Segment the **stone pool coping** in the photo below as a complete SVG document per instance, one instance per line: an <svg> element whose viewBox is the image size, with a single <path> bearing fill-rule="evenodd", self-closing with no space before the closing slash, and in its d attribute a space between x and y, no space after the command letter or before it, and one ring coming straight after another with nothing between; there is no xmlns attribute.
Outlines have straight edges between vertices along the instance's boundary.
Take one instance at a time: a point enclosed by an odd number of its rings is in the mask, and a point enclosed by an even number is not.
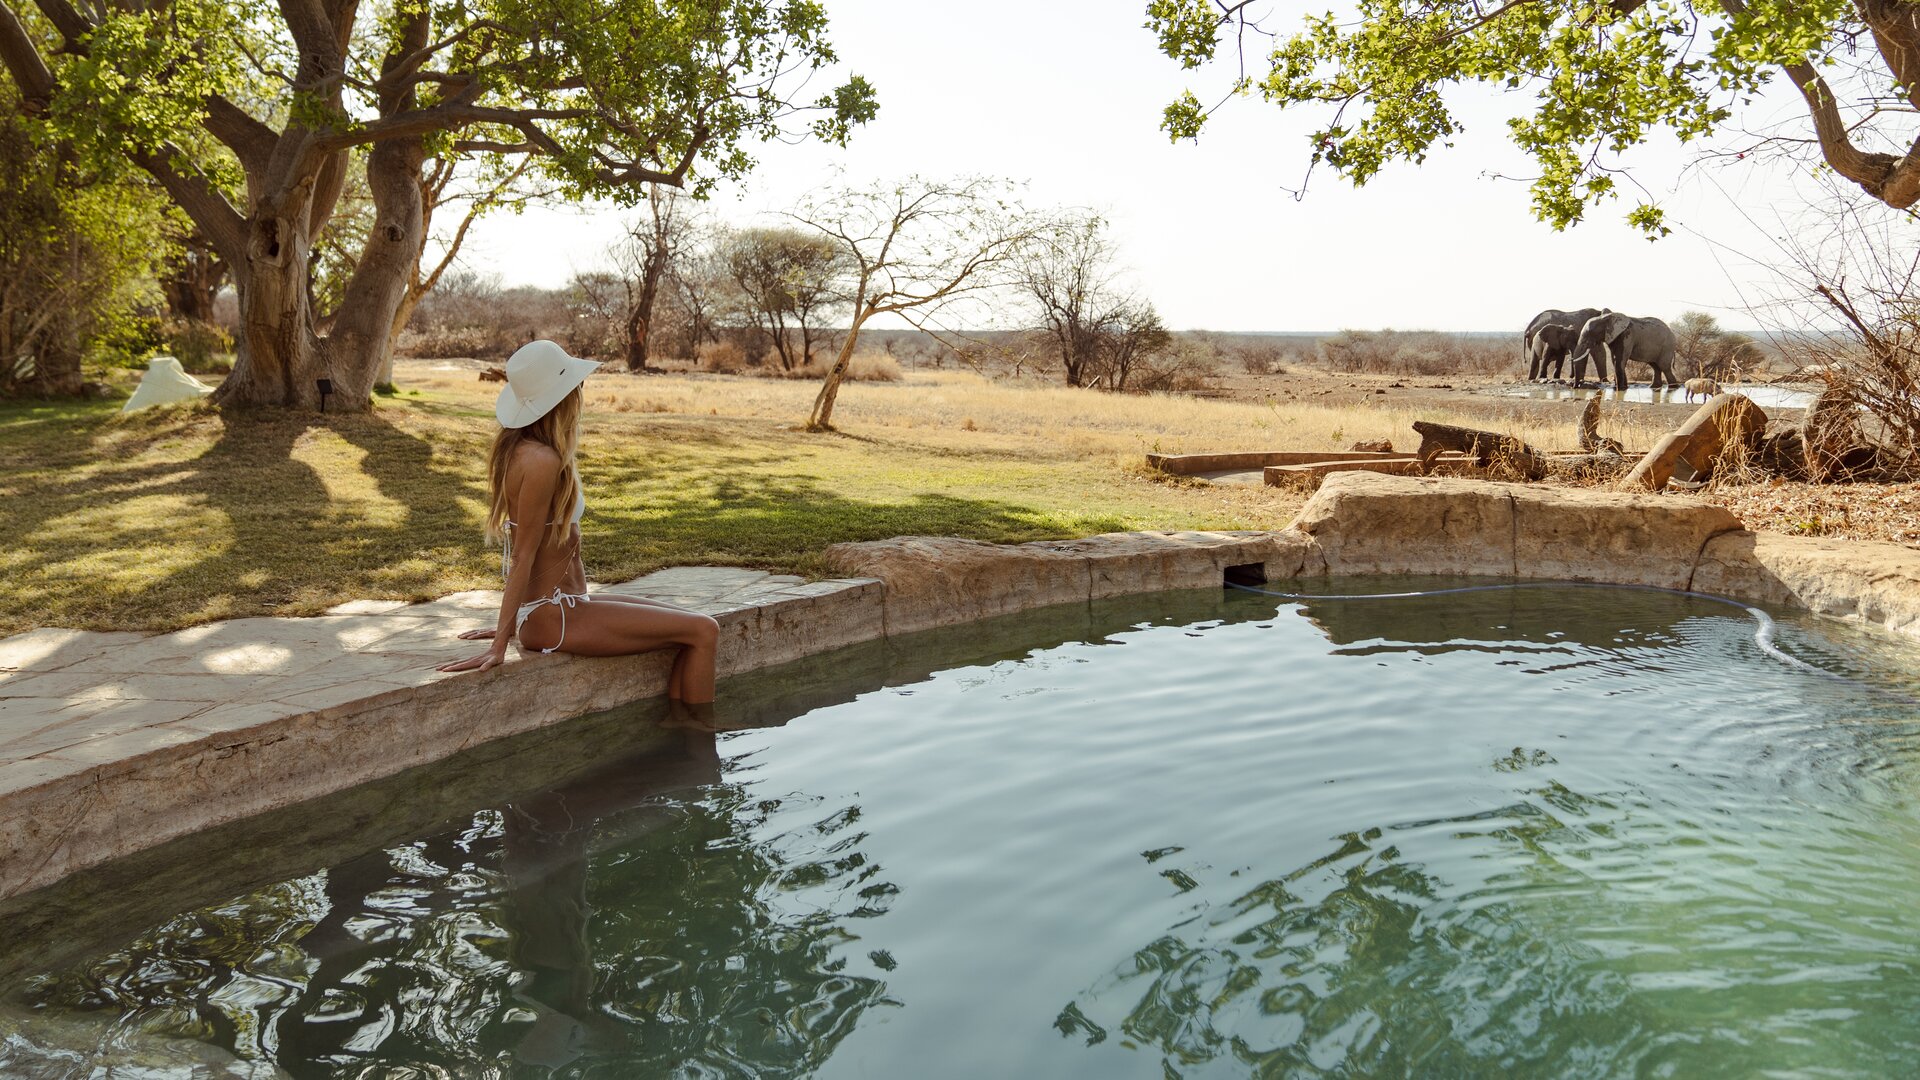
<svg viewBox="0 0 1920 1080"><path fill-rule="evenodd" d="M479 590L420 604L358 600L311 619L239 619L161 635L38 630L0 641L0 898L26 892L93 865L225 822L284 807L436 760L473 746L664 692L667 654L601 659L528 655L488 672L444 675L432 666L476 649L453 635L493 624L500 594ZM723 677L870 640L1051 606L1169 589L1219 588L1230 567L1276 582L1333 575L1408 574L1567 579L1690 589L1873 623L1910 635L1920 634L1920 553L1898 545L1752 534L1727 510L1677 497L1354 472L1331 475L1289 528L1274 532L1146 532L1011 545L922 536L834 546L825 555L838 579L817 581L731 568L676 567L604 589L669 600L713 614L723 627L719 666Z"/></svg>

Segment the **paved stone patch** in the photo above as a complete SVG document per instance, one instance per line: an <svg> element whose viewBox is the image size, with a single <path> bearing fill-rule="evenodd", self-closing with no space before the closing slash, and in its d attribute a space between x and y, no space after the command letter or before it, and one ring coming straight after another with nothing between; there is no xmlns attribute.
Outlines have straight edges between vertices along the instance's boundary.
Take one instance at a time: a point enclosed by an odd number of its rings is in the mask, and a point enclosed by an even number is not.
<svg viewBox="0 0 1920 1080"><path fill-rule="evenodd" d="M176 835L425 763L472 743L663 692L667 654L604 660L516 655L491 673L447 675L433 669L482 647L455 637L462 630L494 626L501 594L481 589L422 603L354 600L313 618L232 620L159 635L41 629L0 641L0 897ZM731 673L880 635L879 585L869 581L820 581L734 568L675 568L606 589L657 598L714 614L723 621L722 671Z"/></svg>

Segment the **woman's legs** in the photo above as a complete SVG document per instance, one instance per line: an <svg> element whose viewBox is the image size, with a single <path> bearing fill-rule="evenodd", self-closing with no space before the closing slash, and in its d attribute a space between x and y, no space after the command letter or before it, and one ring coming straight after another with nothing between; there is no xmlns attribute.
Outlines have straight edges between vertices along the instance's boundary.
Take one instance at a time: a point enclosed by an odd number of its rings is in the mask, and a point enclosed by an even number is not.
<svg viewBox="0 0 1920 1080"><path fill-rule="evenodd" d="M592 602L605 602L620 603L684 613L693 613L689 609L670 603L645 597L597 594ZM684 697L685 674L687 663L688 649L676 650L676 655L670 670L667 697L673 701L681 701Z"/></svg>
<svg viewBox="0 0 1920 1080"><path fill-rule="evenodd" d="M582 656L607 656L628 655L676 646L681 647L674 680L678 682L678 698L694 704L713 701L718 633L718 624L708 616L659 604L595 598L565 608L564 639L561 632L561 611L554 605L543 606L529 614L520 634L523 644L536 649L557 641L559 651Z"/></svg>

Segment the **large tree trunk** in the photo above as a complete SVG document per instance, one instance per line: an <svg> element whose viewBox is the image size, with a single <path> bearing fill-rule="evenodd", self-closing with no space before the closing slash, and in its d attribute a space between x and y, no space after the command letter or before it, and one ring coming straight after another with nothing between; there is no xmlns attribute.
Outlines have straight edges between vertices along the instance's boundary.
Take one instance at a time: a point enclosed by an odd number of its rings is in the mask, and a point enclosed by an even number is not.
<svg viewBox="0 0 1920 1080"><path fill-rule="evenodd" d="M236 365L213 398L219 404L318 408L321 399L316 380L332 376L323 358L314 323L309 276L311 184L301 184L288 191L257 200L248 218L246 260L234 269L241 318ZM331 403L342 408L350 407L343 396Z"/></svg>
<svg viewBox="0 0 1920 1080"><path fill-rule="evenodd" d="M367 408L373 388L384 372L391 381L392 346L402 320L397 317L417 268L425 238L425 214L420 179L425 161L424 145L417 139L378 143L368 155L368 180L376 215L373 229L361 260L350 282L325 344L337 394L350 395L356 409Z"/></svg>
<svg viewBox="0 0 1920 1080"><path fill-rule="evenodd" d="M419 140L394 140L377 144L368 155L368 180L376 215L372 233L326 338L318 336L311 300L309 257L314 226L331 204L326 182L307 182L259 201L249 221L247 260L236 272L242 322L236 366L215 395L219 404L321 408L320 379L330 380L331 394L323 404L331 411L365 411L371 407L371 391L390 355L396 316L425 237L419 177L425 154ZM315 188L328 205L316 208Z"/></svg>

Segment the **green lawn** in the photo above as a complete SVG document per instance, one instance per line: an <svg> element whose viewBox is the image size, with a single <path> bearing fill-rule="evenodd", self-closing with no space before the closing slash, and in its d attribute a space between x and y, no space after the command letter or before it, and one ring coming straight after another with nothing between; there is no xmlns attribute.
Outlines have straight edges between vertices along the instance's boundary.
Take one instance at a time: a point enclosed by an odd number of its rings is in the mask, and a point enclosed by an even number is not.
<svg viewBox="0 0 1920 1080"><path fill-rule="evenodd" d="M494 431L490 388L442 383L380 402L370 415L223 414L207 406L168 407L122 417L115 403L0 403L0 623L0 635L42 626L161 630L237 616L310 614L355 597L422 599L465 589L498 587L497 553L483 545L484 451ZM922 533L1015 541L1144 528L1266 528L1284 524L1296 504L1279 497L1157 481L1119 454L1028 434L964 433L842 415L850 434L807 435L749 402L755 391L743 380L738 403L725 382L695 385L704 413L588 410L581 456L588 503L583 550L593 579L617 582L666 565L706 563L819 573L821 548L835 542ZM902 387L898 399L906 416L915 390Z"/></svg>

